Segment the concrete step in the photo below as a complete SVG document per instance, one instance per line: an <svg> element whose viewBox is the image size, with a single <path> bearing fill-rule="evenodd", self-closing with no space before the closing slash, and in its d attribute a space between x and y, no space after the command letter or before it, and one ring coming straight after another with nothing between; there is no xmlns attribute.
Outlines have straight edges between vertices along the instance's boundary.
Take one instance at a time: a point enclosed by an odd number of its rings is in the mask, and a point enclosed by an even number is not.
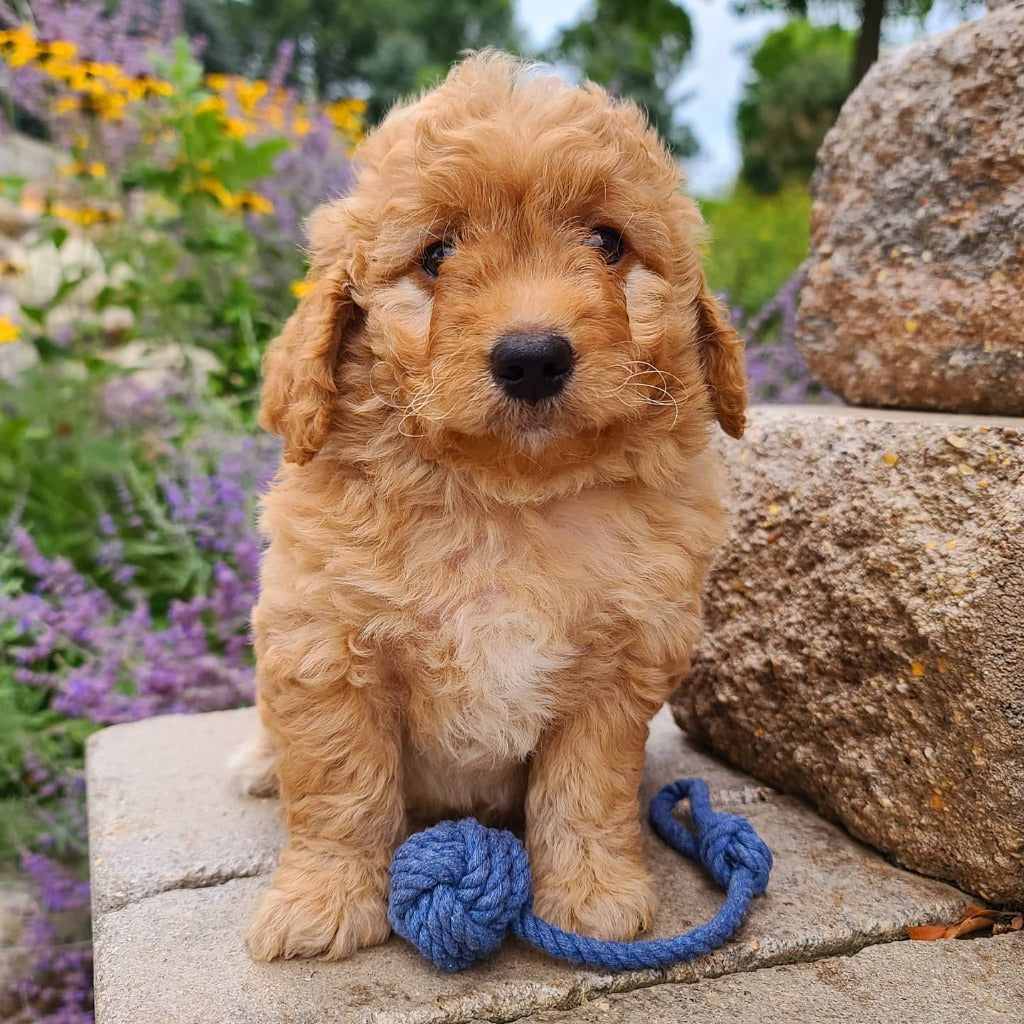
<svg viewBox="0 0 1024 1024"><path fill-rule="evenodd" d="M706 1024L764 1024L767 1020L818 1024L960 1024L1019 1019L1024 1005L1024 933L968 941L906 942L872 946L852 956L829 958L806 964L786 965L711 979L690 985L663 985L622 995L603 996L569 1012L543 1012L522 1019L537 1024L673 1024L689 1020Z"/></svg>
<svg viewBox="0 0 1024 1024"><path fill-rule="evenodd" d="M956 918L968 900L959 890L896 868L794 799L781 795L717 761L690 744L664 709L652 724L644 793L647 801L660 786L679 777L700 776L709 781L715 806L746 815L774 852L775 866L768 894L757 901L746 926L735 940L713 955L663 971L611 973L576 969L509 941L496 956L460 975L443 975L397 938L340 964L303 960L259 965L250 959L242 938L247 919L265 886L282 838L277 803L239 796L231 790L223 764L256 721L250 710L191 717L165 717L104 730L89 742L88 777L98 1024L183 1024L286 1021L296 1024L331 1021L419 1024L481 1020L508 1021L544 1011L574 1007L602 996L677 982L695 983L702 990L716 977L736 975L752 986L771 967L854 953L865 946L899 939L908 925ZM722 896L703 871L647 835L648 856L660 883L661 906L653 934L675 935L711 917Z"/></svg>

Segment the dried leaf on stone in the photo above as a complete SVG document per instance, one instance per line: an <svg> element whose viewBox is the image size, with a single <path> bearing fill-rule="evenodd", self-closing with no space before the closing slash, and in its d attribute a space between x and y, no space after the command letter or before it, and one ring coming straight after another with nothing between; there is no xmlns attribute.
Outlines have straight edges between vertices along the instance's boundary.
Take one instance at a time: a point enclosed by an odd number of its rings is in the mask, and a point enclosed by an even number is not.
<svg viewBox="0 0 1024 1024"><path fill-rule="evenodd" d="M964 909L960 919L956 922L948 925L926 925L907 928L907 934L910 939L921 941L932 941L942 939L952 939L978 931L991 929L993 935L1009 931L1021 930L1024 925L1024 916L1018 913L995 910L969 903Z"/></svg>

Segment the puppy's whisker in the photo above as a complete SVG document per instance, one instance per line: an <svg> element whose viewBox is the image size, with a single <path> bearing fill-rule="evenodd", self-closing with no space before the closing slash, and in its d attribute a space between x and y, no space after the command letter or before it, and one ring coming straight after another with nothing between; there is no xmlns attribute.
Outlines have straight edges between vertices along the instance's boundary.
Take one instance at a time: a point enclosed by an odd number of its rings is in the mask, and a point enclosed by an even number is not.
<svg viewBox="0 0 1024 1024"><path fill-rule="evenodd" d="M616 364L626 371L627 375L623 382L612 394L621 397L621 393L625 388L635 389L637 393L643 397L646 404L656 406L672 406L674 410L672 429L677 424L679 415L679 402L670 389L670 381L674 381L683 392L683 398L687 397L688 390L685 384L675 375L662 370L647 361L633 360L627 363ZM661 383L653 383L641 379L650 375L656 376Z"/></svg>
<svg viewBox="0 0 1024 1024"><path fill-rule="evenodd" d="M398 428L400 433L406 437L424 437L425 433L414 434L407 431L405 425L407 420L414 419L431 423L440 423L449 417L452 413L437 411L428 414L427 410L430 400L441 390L442 382L435 382L432 373L430 378L421 389L417 390L403 410L403 415L399 422Z"/></svg>

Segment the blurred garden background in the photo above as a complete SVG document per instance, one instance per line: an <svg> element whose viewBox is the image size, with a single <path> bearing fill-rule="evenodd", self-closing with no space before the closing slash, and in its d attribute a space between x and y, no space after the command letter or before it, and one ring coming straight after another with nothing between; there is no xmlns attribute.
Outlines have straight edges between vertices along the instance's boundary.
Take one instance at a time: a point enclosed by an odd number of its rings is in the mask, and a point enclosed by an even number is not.
<svg viewBox="0 0 1024 1024"><path fill-rule="evenodd" d="M821 401L791 341L807 241L814 153L847 95L883 47L981 12L970 0L643 0L168 0L0 0L0 1020L83 1023L92 1019L85 818L81 778L84 741L98 727L156 714L221 709L247 703L253 694L247 617L255 595L260 544L253 528L254 500L275 466L276 445L254 426L260 357L302 289L301 221L318 202L346 190L352 148L397 97L436 81L463 49L493 44L553 61L571 78L589 77L642 103L693 177L712 232L706 271L747 338L755 401Z"/></svg>

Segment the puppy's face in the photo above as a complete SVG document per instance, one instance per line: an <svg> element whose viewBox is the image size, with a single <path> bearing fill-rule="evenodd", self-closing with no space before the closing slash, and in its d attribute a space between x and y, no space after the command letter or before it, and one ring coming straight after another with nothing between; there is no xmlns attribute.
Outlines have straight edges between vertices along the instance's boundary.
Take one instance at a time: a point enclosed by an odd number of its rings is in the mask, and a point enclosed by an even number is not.
<svg viewBox="0 0 1024 1024"><path fill-rule="evenodd" d="M311 224L314 288L268 356L264 424L284 434L291 457L300 463L315 455L331 425L346 386L345 355L363 362L363 409L372 408L424 453L458 464L496 465L520 455L540 472L618 448L639 431L688 434L697 449L713 415L736 437L742 432L744 395L741 346L708 293L698 261L702 223L694 205L679 192L679 172L633 106L612 103L600 89L573 89L497 55L474 57L456 69L442 86L413 105L395 110L363 147L358 182L350 197L319 210Z"/></svg>

